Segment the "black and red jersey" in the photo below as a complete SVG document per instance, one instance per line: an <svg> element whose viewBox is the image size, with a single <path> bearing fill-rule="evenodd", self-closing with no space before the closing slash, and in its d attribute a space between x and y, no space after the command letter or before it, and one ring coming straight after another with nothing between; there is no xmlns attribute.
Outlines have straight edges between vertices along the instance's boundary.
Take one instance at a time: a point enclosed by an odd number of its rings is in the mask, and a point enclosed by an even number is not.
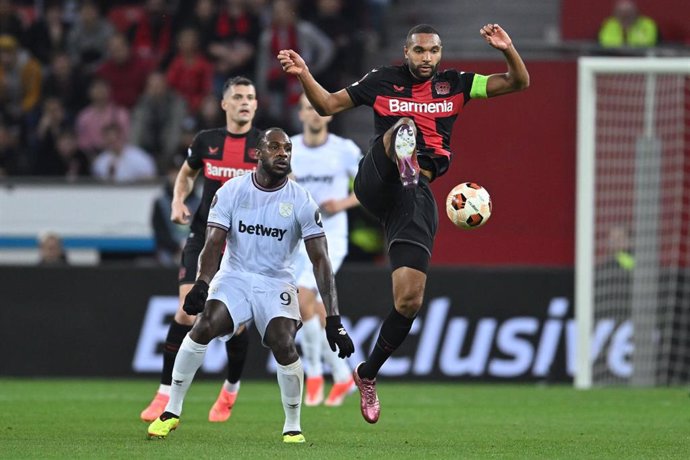
<svg viewBox="0 0 690 460"><path fill-rule="evenodd" d="M421 167L433 172L435 178L447 172L451 158L450 141L453 124L459 113L469 100L475 73L466 73L451 69L438 72L429 80L421 81L413 77L407 65L381 67L372 70L359 81L345 88L355 105L367 105L374 109L376 138L393 126L401 116L413 118L417 127L418 160Z"/></svg>
<svg viewBox="0 0 690 460"><path fill-rule="evenodd" d="M188 150L187 164L194 170L203 169L203 190L200 204L193 218L191 226L191 232L204 239L208 215L211 202L216 192L227 180L256 171L257 161L255 151L261 131L254 127L245 134L231 134L224 128L217 129L203 130L197 134Z"/></svg>

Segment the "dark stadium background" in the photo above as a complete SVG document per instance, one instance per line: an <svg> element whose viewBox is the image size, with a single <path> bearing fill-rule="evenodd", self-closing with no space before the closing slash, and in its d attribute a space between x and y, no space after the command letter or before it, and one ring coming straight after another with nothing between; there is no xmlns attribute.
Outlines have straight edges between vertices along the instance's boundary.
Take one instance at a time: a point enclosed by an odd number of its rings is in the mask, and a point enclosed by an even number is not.
<svg viewBox="0 0 690 460"><path fill-rule="evenodd" d="M575 165L577 50L575 46L545 53L520 46L520 37L513 35L517 49L523 52L532 79L529 91L490 101L474 101L466 106L455 127L452 147L456 155L448 173L433 184L441 215L426 302L448 298L448 312L425 331L428 340L422 348L422 336L430 306L426 304L420 319L420 333L401 350L400 371L389 369L391 377L408 379L469 380L570 381L568 337L572 327L575 202ZM141 376L156 381L156 370L137 370L133 362L153 296L173 297L176 293L176 269L155 265L149 246L103 251L100 266L51 268L5 265L0 268L0 350L13 350L0 368L0 376ZM381 255L369 262L346 264L338 278L343 313L352 324L365 317L381 318L390 308L389 275ZM459 181L475 181L486 187L492 195L494 213L486 227L470 232L457 231L443 215L446 193ZM609 2L564 0L560 1L560 39L576 44L591 41L601 20L610 10ZM667 39L680 44L690 44L687 2L675 0L639 1L644 12L656 18ZM484 73L503 72L506 66L493 54L449 54L442 65ZM2 231L11 223L0 202L0 261L14 250L32 250L39 232L16 235ZM444 352L448 361L466 356L481 345L477 332L483 324L492 328L483 364L455 371L440 365ZM248 376L262 378L270 376L265 350L259 347L255 333ZM17 187L44 183L44 177L0 177L0 187L8 201ZM464 323L467 327L463 342L444 341L449 331L458 331ZM15 2L24 18L33 18L33 5L29 2ZM414 370L417 353L427 353L431 361ZM390 8L419 12L403 0L398 0ZM113 8L138 8L135 2L109 2ZM345 121L338 126L343 135L358 135ZM500 366L514 367L513 373L496 374ZM373 59L377 64L394 63L399 53L388 56L388 63ZM365 340L355 344L366 349L371 343ZM550 310L554 302L566 309ZM367 140L357 142L365 149ZM504 24L510 34L512 24ZM372 116L364 112L367 123ZM33 216L30 208L24 216Z"/></svg>

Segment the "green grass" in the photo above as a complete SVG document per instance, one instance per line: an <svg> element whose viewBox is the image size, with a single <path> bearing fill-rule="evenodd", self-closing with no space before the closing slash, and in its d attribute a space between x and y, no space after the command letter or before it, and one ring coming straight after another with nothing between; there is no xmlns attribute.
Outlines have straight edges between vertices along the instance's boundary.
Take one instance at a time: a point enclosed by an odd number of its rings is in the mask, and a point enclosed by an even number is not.
<svg viewBox="0 0 690 460"><path fill-rule="evenodd" d="M302 426L308 442L304 445L283 445L281 441L283 414L276 382L244 382L233 416L226 424L212 424L206 421L207 412L217 393L218 382L196 381L188 394L180 427L165 440L146 440L146 424L138 420L138 415L155 391L155 383L150 381L110 380L46 380L0 379L0 458L151 458L177 460L183 458L249 458L349 459L414 458L434 459L477 458L593 458L690 459L690 401L686 389L601 389L583 392L564 386L438 384L380 382L382 414L378 425L368 425L359 414L358 395L352 395L341 408L312 407L302 409Z"/></svg>

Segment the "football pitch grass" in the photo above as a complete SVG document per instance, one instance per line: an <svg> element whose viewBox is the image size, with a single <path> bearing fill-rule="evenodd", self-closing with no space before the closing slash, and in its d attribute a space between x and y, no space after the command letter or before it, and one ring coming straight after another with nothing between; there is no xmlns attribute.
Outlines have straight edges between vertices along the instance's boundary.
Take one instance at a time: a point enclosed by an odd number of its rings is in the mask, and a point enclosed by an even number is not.
<svg viewBox="0 0 690 460"><path fill-rule="evenodd" d="M276 381L245 381L231 418L227 423L213 424L205 419L219 388L218 381L201 380L194 382L188 395L180 427L165 440L147 440L146 424L137 417L155 391L155 382L142 380L68 380L8 379L0 379L0 458L104 458L151 459L216 458L377 459L572 458L690 459L690 399L685 388L630 389L614 388L577 391L567 386L403 383L381 380L379 391L382 407L381 419L374 425L367 424L359 414L359 394L351 394L341 408L302 407L302 426L307 442L301 445L283 445L281 435L283 413Z"/></svg>

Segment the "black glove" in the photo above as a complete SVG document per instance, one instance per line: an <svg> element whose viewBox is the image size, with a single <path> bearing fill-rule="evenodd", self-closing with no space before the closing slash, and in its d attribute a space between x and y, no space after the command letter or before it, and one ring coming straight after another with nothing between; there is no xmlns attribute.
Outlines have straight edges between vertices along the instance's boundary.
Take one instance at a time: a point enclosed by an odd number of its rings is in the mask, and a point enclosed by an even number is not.
<svg viewBox="0 0 690 460"><path fill-rule="evenodd" d="M341 323L340 315L335 315L326 317L326 326L325 328L328 342L332 351L336 352L336 344L339 351L338 356L343 359L350 356L354 351L354 344Z"/></svg>
<svg viewBox="0 0 690 460"><path fill-rule="evenodd" d="M208 294L209 285L204 281L198 280L187 295L186 295L183 306L183 310L189 315L196 315L204 310L205 304Z"/></svg>

